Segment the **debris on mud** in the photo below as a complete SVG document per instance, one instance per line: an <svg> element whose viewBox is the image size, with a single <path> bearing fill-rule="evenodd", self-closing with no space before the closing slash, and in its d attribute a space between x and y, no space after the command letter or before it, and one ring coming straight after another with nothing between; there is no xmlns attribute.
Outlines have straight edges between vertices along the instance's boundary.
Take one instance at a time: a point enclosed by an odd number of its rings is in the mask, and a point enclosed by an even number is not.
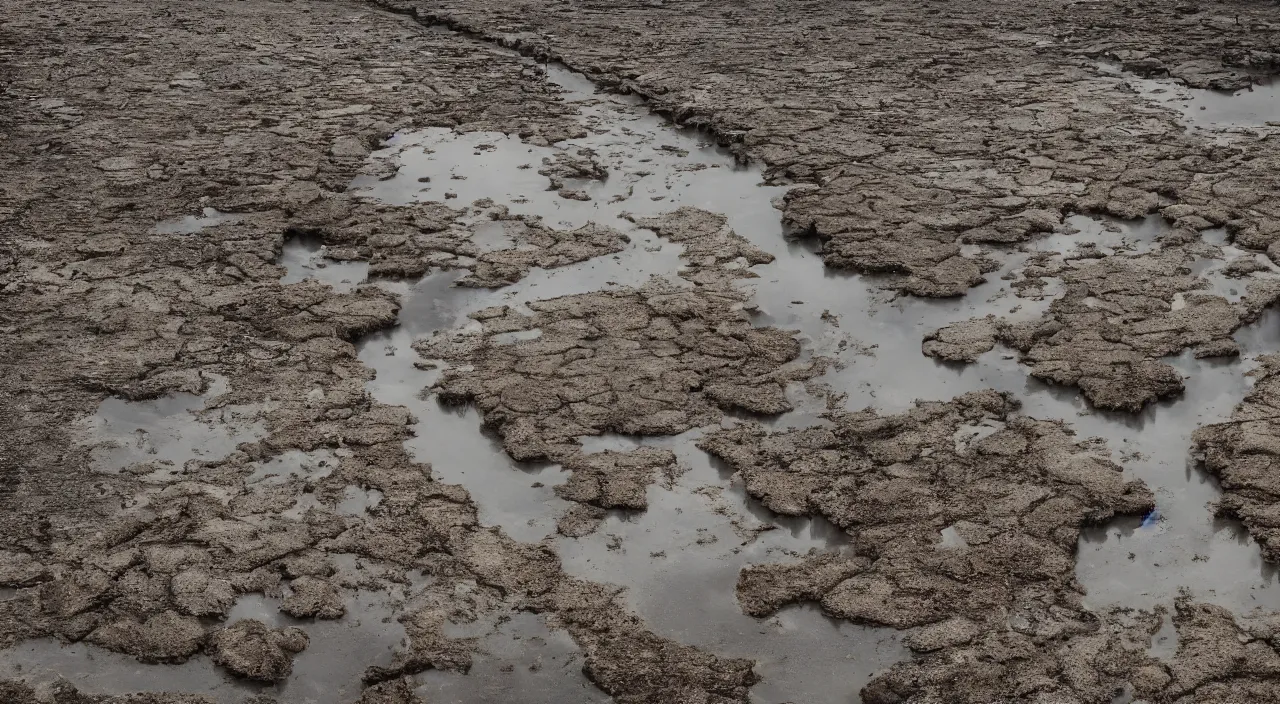
<svg viewBox="0 0 1280 704"><path fill-rule="evenodd" d="M339 618L346 612L341 595L333 585L321 579L304 575L291 581L289 586L292 593L281 603L280 611L296 618L307 618L334 619Z"/></svg>

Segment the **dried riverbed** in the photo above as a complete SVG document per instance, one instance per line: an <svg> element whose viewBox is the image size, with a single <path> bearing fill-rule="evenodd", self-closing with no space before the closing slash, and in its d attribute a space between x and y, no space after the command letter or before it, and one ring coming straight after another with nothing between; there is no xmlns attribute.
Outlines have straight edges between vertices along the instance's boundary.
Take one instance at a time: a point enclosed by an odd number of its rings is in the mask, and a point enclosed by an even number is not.
<svg viewBox="0 0 1280 704"><path fill-rule="evenodd" d="M1005 51L1064 52L1041 72L1020 70L1023 89L1076 102L1070 121L1048 106L971 127L989 142L1038 131L1070 132L1089 151L1127 143L1128 160L1147 176L1086 176L1088 159L942 165L936 135L966 128L931 121L913 138L939 151L889 158L901 145L878 129L852 139L845 118L771 122L773 114L725 101L729 112L701 113L735 78L690 88L666 51L637 55L621 80L591 36L593 12L550 18L532 2L496 26L486 2L440 12L403 3L248 3L230 10L196 10L249 38L189 35L149 2L101 9L138 11L157 35L203 49L197 67L160 47L122 55L126 80L89 86L105 95L149 84L139 120L127 120L117 100L41 97L40 49L26 49L15 75L35 98L14 173L55 174L92 195L67 210L37 178L6 190L19 235L4 281L10 373L3 388L22 416L4 459L11 536L0 554L0 698L28 702L1234 702L1275 700L1280 668L1271 392L1280 293L1269 208L1227 177L1147 189L1162 137L1185 152L1165 155L1200 167L1269 147L1270 115L1280 114L1259 55L1246 68L1160 61L1133 39L1124 47L1056 47L1057 39L999 29ZM105 158L85 112L135 137ZM754 31L792 38L798 27L762 28L687 51L691 67ZM893 11L873 12L884 47L903 39ZM237 97L249 80L294 87L255 101ZM782 94L809 95L783 70L767 81ZM893 106L893 97L863 95L853 115ZM231 67L244 50L259 53L252 77ZM201 126L183 141L172 104ZM710 131L674 126L651 106ZM293 171L262 183L265 163ZM316 82L313 60L341 79ZM46 15L31 15L19 32L37 31ZM624 26L650 10L620 9Z"/></svg>

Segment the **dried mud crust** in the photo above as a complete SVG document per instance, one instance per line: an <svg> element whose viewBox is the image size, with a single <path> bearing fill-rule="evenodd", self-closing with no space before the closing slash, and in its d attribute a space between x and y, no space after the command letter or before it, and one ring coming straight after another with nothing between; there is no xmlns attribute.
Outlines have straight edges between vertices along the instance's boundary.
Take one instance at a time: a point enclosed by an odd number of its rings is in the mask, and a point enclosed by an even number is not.
<svg viewBox="0 0 1280 704"><path fill-rule="evenodd" d="M372 372L357 360L353 339L394 323L399 301L372 285L341 294L317 280L282 286L276 261L286 235L317 234L345 258L367 258L378 273L411 275L422 264L469 267L478 285L504 284L533 266L551 266L615 249L621 238L603 227L566 235L527 221L523 242L538 251L507 260L467 249L473 231L452 211L425 203L398 210L351 198L343 192L377 143L398 129L426 125L516 132L547 144L582 131L536 67L359 3L250 1L171 7L146 0L55 5L20 1L6 6L0 30L4 81L0 110L0 248L0 586L15 592L0 603L0 648L40 636L94 644L150 662L178 662L205 652L241 676L283 677L303 639L256 622L220 623L248 593L284 598L281 609L303 617L338 618L356 589L380 591L409 637L395 664L366 671L365 704L407 704L415 699L399 677L430 667L466 670L474 641L446 636L445 624L535 607L558 619L559 609L592 612L571 590L549 605L534 601L569 587L555 554L478 524L475 505L463 489L438 482L403 449L412 420L405 409L378 403L363 388ZM232 406L252 416L260 436L222 457L201 457L184 465L130 464L115 472L99 465L77 429L108 394L140 402L180 392L206 395L204 416L211 421ZM579 637L597 682L621 701L662 702L675 690L691 700L743 701L752 666L663 640L615 604ZM186 704L204 699L181 695L83 696L62 685L35 693L22 683L6 682L5 701ZM289 452L330 453L326 474L254 480L267 463ZM206 208L237 214L240 219L186 234L155 231L156 224ZM379 504L357 515L337 509L351 486L382 494ZM643 644L651 674L637 677L625 643Z"/></svg>
<svg viewBox="0 0 1280 704"><path fill-rule="evenodd" d="M813 378L825 368L821 360L802 361L800 345L791 331L754 327L744 307L750 295L733 285L734 280L755 276L746 267L772 259L727 228L724 216L686 207L656 218L636 219L637 224L683 246L682 285L657 278L642 286L529 302L530 316L505 305L473 313L481 328L442 333L413 345L423 358L444 359L451 365L433 388L442 403L475 403L486 425L497 432L507 453L517 460L548 460L562 463L573 476L556 491L561 497L595 507L595 511L576 509L560 527L567 534L582 534L589 526L581 522L610 508L644 509L646 485L675 471L675 457L668 451L648 448L626 453L581 454L578 437L615 433L631 435L672 435L718 422L728 411L772 415L792 410L786 395L787 383ZM504 344L499 335L537 331L538 337Z"/></svg>
<svg viewBox="0 0 1280 704"><path fill-rule="evenodd" d="M1123 514L1141 514L1153 508L1153 496L1143 484L1124 480L1120 467L1109 461L1100 447L1076 441L1064 424L1019 416L1013 398L992 391L967 394L949 402L920 403L904 414L886 417L871 411L828 414L832 425L774 433L752 424L706 434L698 446L729 463L742 476L747 492L773 511L787 515L822 515L853 536L854 554L843 558L825 554L795 565L761 565L744 569L739 584L739 601L749 614L764 616L795 600L817 600L832 615L899 628L927 625L958 616L980 624L1009 609L1029 608L1045 599L1073 604L1074 552L1081 528Z"/></svg>
<svg viewBox="0 0 1280 704"><path fill-rule="evenodd" d="M1106 704L1128 691L1135 700L1164 704L1234 704L1240 702L1274 703L1280 701L1280 629L1274 617L1237 622L1225 608L1179 599L1171 618L1180 638L1177 653L1167 662L1146 655L1152 631L1159 622L1150 615L1116 612L1106 615L1098 626L1081 632L1070 628L1037 632L1020 625L975 636L964 645L946 647L907 664L898 665L862 690L864 704L932 704L943 702L982 704L995 701Z"/></svg>
<svg viewBox="0 0 1280 704"><path fill-rule="evenodd" d="M557 59L612 89L636 93L679 123L705 128L744 157L763 161L772 180L803 184L785 197L784 218L789 227L824 238L824 258L830 266L886 274L886 286L920 296L955 296L981 281L993 265L961 244L1002 245L1026 240L1060 222L1062 213L1106 213L1129 219L1177 202L1203 215L1222 214L1245 247L1265 249L1280 236L1275 140L1245 136L1227 148L1184 131L1172 114L1153 107L1097 66L1100 61L1118 62L1140 75L1166 74L1194 86L1247 86L1250 73L1277 71L1277 25L1266 3L1187 4L1178 8L1122 2L1095 3L1019 2L937 4L928 2L782 4L753 0L730 7L717 3L524 2L372 0L428 23L442 23L543 59Z"/></svg>
<svg viewBox="0 0 1280 704"><path fill-rule="evenodd" d="M1084 607L1074 579L1074 554L1081 527L1121 514L1149 511L1154 498L1142 483L1127 482L1096 441L1077 441L1064 424L1020 416L1010 397L990 391L970 393L948 402L922 403L904 414L832 413L829 425L774 433L752 424L708 433L699 445L729 463L742 477L748 492L774 511L789 515L823 515L852 536L852 553L814 553L799 562L748 566L740 575L737 598L746 613L763 617L794 601L819 601L827 614L859 622L912 630L904 640L917 656L878 675L861 692L866 704L984 703L997 701L1109 703L1128 686L1140 697L1159 702L1226 702L1253 692L1267 692L1260 701L1276 701L1280 675L1276 623L1238 623L1223 609L1180 600L1174 620L1181 641L1177 657L1167 664L1147 654L1162 614L1119 609L1099 612Z"/></svg>
<svg viewBox="0 0 1280 704"><path fill-rule="evenodd" d="M1063 257L1042 253L1032 255L1015 287L1020 295L1038 295L1050 278L1057 279L1064 291L1038 320L1015 322L990 316L954 324L925 335L922 353L951 361L972 362L999 342L1017 350L1030 375L1052 383L1079 387L1086 400L1101 409L1137 412L1146 404L1181 392L1185 383L1180 372L1160 359L1189 350L1198 358L1239 355L1239 347L1231 335L1243 325L1254 322L1280 297L1280 281L1274 278L1243 278L1248 293L1238 304L1204 290L1210 282L1191 273L1197 256L1210 257L1220 253L1217 247L1203 243L1200 232L1218 223L1184 213L1185 209L1176 206L1165 210L1174 227L1151 253L1098 256L1088 251Z"/></svg>
<svg viewBox="0 0 1280 704"><path fill-rule="evenodd" d="M1202 458L1204 468L1219 480L1224 496L1216 503L1219 514L1239 519L1261 546L1265 557L1271 561L1280 561L1280 423L1280 357L1270 355L1257 359L1261 366L1250 373L1256 380L1247 397L1235 408L1229 421L1203 427L1195 433L1193 451Z"/></svg>

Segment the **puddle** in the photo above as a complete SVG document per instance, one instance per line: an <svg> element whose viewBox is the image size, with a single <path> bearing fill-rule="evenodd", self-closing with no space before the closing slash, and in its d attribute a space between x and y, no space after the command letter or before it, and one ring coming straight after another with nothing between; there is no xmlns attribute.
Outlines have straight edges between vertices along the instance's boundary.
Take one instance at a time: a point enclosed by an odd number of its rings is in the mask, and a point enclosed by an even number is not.
<svg viewBox="0 0 1280 704"><path fill-rule="evenodd" d="M1172 619L1169 615L1165 614L1162 618L1160 627L1152 637L1151 644L1148 653L1152 656L1167 661L1171 661L1177 653L1178 643L1178 635Z"/></svg>
<svg viewBox="0 0 1280 704"><path fill-rule="evenodd" d="M336 466L337 458L327 448L310 452L290 450L262 462L254 463L255 467L253 472L245 481L248 485L259 484L269 485L286 483L292 479L318 480L330 474Z"/></svg>
<svg viewBox="0 0 1280 704"><path fill-rule="evenodd" d="M1025 245L1026 249L1037 252L1052 252L1063 255L1071 255L1083 247L1093 246L1102 254L1129 253L1136 254L1152 251L1160 235L1169 232L1168 226L1160 215L1149 215L1135 222L1108 217L1101 218L1082 215L1071 215L1064 219L1065 224L1074 232L1058 232L1039 235Z"/></svg>
<svg viewBox="0 0 1280 704"><path fill-rule="evenodd" d="M443 128L397 134L373 158L392 158L400 167L391 179L357 178L352 191L394 205L423 200L443 200L446 193L454 193L459 205L490 197L516 214L540 216L547 225L568 230L593 221L625 231L636 229L620 215L654 216L688 205L727 215L738 234L762 214L769 223L779 219L769 200L783 193L783 188L757 187L763 179L759 170L738 165L733 157L694 131L675 127L646 111L638 97L587 93L581 77L559 67L549 66L548 80L571 90L570 97L580 103L589 136L565 141L551 148L528 145L513 136L487 132L459 134ZM604 180L567 176L560 178L565 190L580 191L591 199L586 201L564 198L551 191L548 177L537 172L564 158L584 163L589 156L609 172Z"/></svg>
<svg viewBox="0 0 1280 704"><path fill-rule="evenodd" d="M159 480L180 474L187 461L194 460L216 460L229 454L241 443L256 440L266 433L251 408L229 407L205 410L206 402L226 392L226 381L220 378L212 381L203 396L182 392L152 400L135 402L113 397L103 400L96 413L81 422L85 444L95 445L92 453L97 471L115 473L125 470Z"/></svg>
<svg viewBox="0 0 1280 704"><path fill-rule="evenodd" d="M308 647L294 657L292 674L284 682L271 686L261 686L259 691L276 699L279 704L346 704L358 699L363 688L361 677L368 666L388 666L392 663L394 651L402 646L405 638L404 628L394 619L394 611L388 602L398 596L359 590L345 599L346 616L334 621L295 619L279 611L280 600L253 594L241 596L228 615L227 624L246 618L257 619L275 628L295 626L306 631L310 639Z"/></svg>
<svg viewBox="0 0 1280 704"><path fill-rule="evenodd" d="M190 215L158 223L154 230L156 234L194 234L205 228L225 223L231 223L242 219L242 215L231 213L223 213L215 209L205 207L200 215Z"/></svg>
<svg viewBox="0 0 1280 704"><path fill-rule="evenodd" d="M1197 257L1192 265L1192 273L1207 280L1210 284L1207 291L1223 297L1234 303L1239 302L1244 296L1250 283L1258 279L1275 278L1280 275L1280 267L1273 263L1267 255L1261 253L1242 250L1227 243L1227 232L1223 229L1205 230L1204 237L1206 242L1218 247L1222 253L1220 258ZM1229 262L1252 262L1252 267L1258 269L1243 276L1229 276ZM1275 346L1266 349L1277 349Z"/></svg>
<svg viewBox="0 0 1280 704"><path fill-rule="evenodd" d="M596 689L582 672L583 660L580 650L566 632L549 629L535 614L519 613L481 640L467 674L430 670L417 676L417 693L432 704L488 704L492 702L508 704L591 704L611 702L612 698Z"/></svg>
<svg viewBox="0 0 1280 704"><path fill-rule="evenodd" d="M40 639L25 642L0 652L0 679L20 680L30 685L50 684L60 679L68 680L85 694L117 695L143 691L166 691L205 696L220 704L246 704L259 692L259 688L236 679L214 665L207 657L197 656L180 665L149 665L140 663L131 656L114 653L82 643L66 645L54 639Z"/></svg>
<svg viewBox="0 0 1280 704"><path fill-rule="evenodd" d="M380 504L383 498L382 492L375 490L366 490L353 486L349 486L344 489L344 496L337 504L337 513L351 515L362 515L375 508Z"/></svg>
<svg viewBox="0 0 1280 704"><path fill-rule="evenodd" d="M502 221L498 220L484 222L477 224L471 239L480 252L490 252L510 248L517 245L509 231L513 225L513 221Z"/></svg>
<svg viewBox="0 0 1280 704"><path fill-rule="evenodd" d="M1214 519L1208 504L1221 496L1215 482L1198 468L1188 454L1191 434L1201 425L1225 420L1249 388L1244 372L1249 362L1194 360L1189 354L1168 360L1188 376L1186 391L1181 398L1156 404L1124 423L1108 422L1105 415L1086 416L1074 421L1082 435L1106 435L1118 461L1126 454L1133 459L1122 463L1129 474L1146 482L1156 494L1157 514L1143 519L1127 519L1085 531L1079 547L1077 578L1088 590L1087 604L1150 607L1160 604L1172 605L1182 587L1188 589L1197 597L1245 614L1257 607L1280 611L1280 585L1275 568L1263 563L1258 546L1235 524ZM1248 354L1252 346L1238 335Z"/></svg>
<svg viewBox="0 0 1280 704"><path fill-rule="evenodd" d="M286 268L286 274L281 280L282 284L296 283L308 279L316 279L329 284L338 292L348 292L367 279L368 262L360 261L340 262L324 258L325 249L318 239L310 237L292 237L285 241L278 263Z"/></svg>
<svg viewBox="0 0 1280 704"><path fill-rule="evenodd" d="M1269 78L1248 88L1232 92L1207 89L1191 88L1174 79L1147 79L1124 73L1116 66L1103 64L1101 68L1108 75L1119 76L1138 93L1149 100L1178 112L1182 122L1189 127L1218 131L1237 129L1262 129L1280 127L1280 80Z"/></svg>

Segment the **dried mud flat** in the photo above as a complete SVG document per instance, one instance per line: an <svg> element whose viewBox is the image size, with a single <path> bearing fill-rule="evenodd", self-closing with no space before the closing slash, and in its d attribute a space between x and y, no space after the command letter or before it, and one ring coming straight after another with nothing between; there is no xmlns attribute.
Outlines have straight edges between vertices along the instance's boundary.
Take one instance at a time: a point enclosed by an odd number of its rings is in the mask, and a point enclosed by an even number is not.
<svg viewBox="0 0 1280 704"><path fill-rule="evenodd" d="M510 702L1225 703L1280 701L1280 491L1275 389L1280 293L1280 153L1276 148L1280 27L1273 3L644 3L357 0L14 3L0 13L0 702L113 704Z"/></svg>

